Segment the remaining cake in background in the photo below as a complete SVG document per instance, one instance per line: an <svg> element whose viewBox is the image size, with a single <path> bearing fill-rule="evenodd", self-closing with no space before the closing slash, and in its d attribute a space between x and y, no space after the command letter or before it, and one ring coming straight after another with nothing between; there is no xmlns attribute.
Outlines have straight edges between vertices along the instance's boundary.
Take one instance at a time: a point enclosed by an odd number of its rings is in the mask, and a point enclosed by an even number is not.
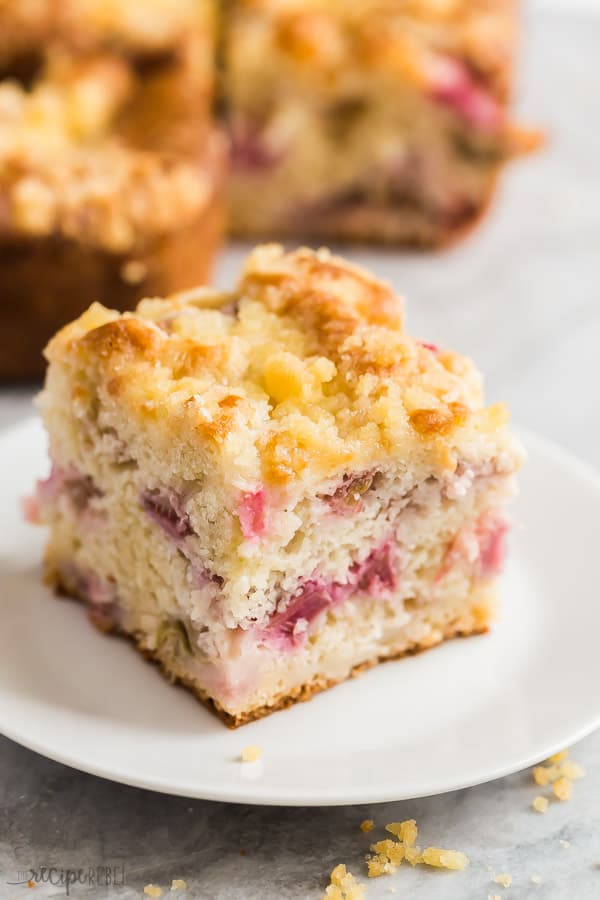
<svg viewBox="0 0 600 900"><path fill-rule="evenodd" d="M212 119L214 26L209 3L194 3L195 16L186 29L173 30L174 44L149 47L126 31L123 22L112 22L106 3L65 4L62 13L77 10L81 21L71 46L62 32L47 44L40 44L31 79L24 83L9 78L0 83L0 277L3 283L0 318L5 339L0 348L0 378L32 376L43 372L42 348L56 329L83 311L91 298L106 299L120 309L131 308L143 296L169 293L207 280L223 228L222 191L226 146ZM161 5L147 0L134 5L139 14ZM102 8L107 18L94 26L93 10ZM106 49L111 45L127 47L127 54ZM0 21L14 8L11 4L0 12ZM114 12L126 9L124 4L114 4ZM144 33L148 43L151 37L149 24ZM132 16L129 25L144 23ZM74 54L75 44L84 49Z"/></svg>
<svg viewBox="0 0 600 900"><path fill-rule="evenodd" d="M507 522L503 508L512 495L522 452L508 431L504 406L484 407L479 376L468 359L411 338L404 329L400 302L390 289L367 272L323 251L285 253L275 245L253 251L233 295L202 288L165 299L144 300L134 314L121 315L96 304L54 338L47 349L49 367L41 407L49 436L52 469L31 503L30 516L50 527L45 566L48 580L63 592L83 599L95 624L130 635L145 654L159 661L169 678L181 680L235 726L313 694L381 660L433 646L448 637L484 632L492 619Z"/></svg>
<svg viewBox="0 0 600 900"><path fill-rule="evenodd" d="M225 35L225 100L234 153L230 190L232 228L237 234L259 236L299 235L321 239L350 239L430 246L448 243L474 224L489 203L500 168L514 154L531 147L537 138L513 127L508 114L517 26L515 0L367 0L358 4L338 0L233 0Z"/></svg>

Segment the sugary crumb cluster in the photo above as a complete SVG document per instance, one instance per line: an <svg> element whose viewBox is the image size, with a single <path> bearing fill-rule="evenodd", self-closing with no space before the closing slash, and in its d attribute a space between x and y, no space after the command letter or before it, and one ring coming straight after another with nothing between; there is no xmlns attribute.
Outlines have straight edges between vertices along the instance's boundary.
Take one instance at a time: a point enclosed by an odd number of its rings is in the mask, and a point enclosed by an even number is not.
<svg viewBox="0 0 600 900"><path fill-rule="evenodd" d="M435 847L428 847L421 851L420 847L416 846L418 831L415 820L407 820L399 823L390 823L385 826L386 830L394 836L397 840L385 839L371 845L372 854L367 856L368 877L378 877L385 874L392 874L405 861L412 865L423 864L434 867L455 870L464 870L470 861L463 852Z"/></svg>
<svg viewBox="0 0 600 900"><path fill-rule="evenodd" d="M416 846L418 831L415 820L406 820L398 823L389 823L384 828L397 839L383 839L371 845L371 854L367 855L368 877L375 877L394 873L403 862L408 862L412 865L423 864L445 869L462 870L470 863L467 856L459 851L430 847L423 850ZM571 798L572 782L584 776L583 768L568 757L569 751L565 750L551 756L544 765L536 766L533 770L534 781L541 786L552 785L554 796L561 800ZM360 894L346 894L341 891L341 879L346 876L346 866L340 865L333 870L330 886L322 900L343 900L347 897L364 898L364 887L358 886ZM506 889L512 886L514 877L509 873L491 873L492 881ZM539 812L546 812L549 804L548 798L540 795L533 800L533 808ZM367 819L360 823L360 830L367 834L375 827L373 820ZM530 879L532 884L539 885L544 882L540 874L533 874ZM559 844L566 849L570 847L570 841L561 839ZM500 894L488 894L488 900L500 900ZM348 876L353 884L353 876Z"/></svg>
<svg viewBox="0 0 600 900"><path fill-rule="evenodd" d="M386 824L385 828L395 839L383 839L371 845L371 853L366 856L368 877L372 878L394 873L404 861L413 865L422 864L437 868L452 870L464 870L470 863L466 855L459 851L435 847L428 847L422 850L416 844L418 830L415 819ZM331 874L331 882L323 896L323 900L362 900L365 895L365 887L357 882L343 864L338 864ZM359 828L366 833L373 831L374 823L371 819L362 821Z"/></svg>
<svg viewBox="0 0 600 900"><path fill-rule="evenodd" d="M541 787L551 787L553 797L561 801L570 799L573 792L573 782L584 776L584 771L580 765L568 758L569 750L564 750L550 757L546 764L533 767L533 778L536 784ZM549 805L549 797L542 795L537 795L532 802L533 809L538 812L545 813Z"/></svg>
<svg viewBox="0 0 600 900"><path fill-rule="evenodd" d="M479 376L469 361L459 355L428 346L411 337L403 327L401 303L390 288L362 269L321 250L284 253L281 247L270 245L257 248L250 256L235 296L199 289L164 300L142 301L135 314L119 315L96 305L60 333L48 346L49 359L94 370L94 381L125 409L142 432L153 422L152 433L165 440L165 451L174 459L189 455L189 447L203 447L221 470L230 468L229 481L281 486L317 482L338 472L375 466L380 459L416 454L440 472L454 472L460 443L481 442L487 434L497 442L507 418L504 406L483 407Z"/></svg>
<svg viewBox="0 0 600 900"><path fill-rule="evenodd" d="M0 83L0 185L5 208L0 216L0 231L11 230L17 234L39 238L55 233L116 252L129 252L142 237L164 233L175 225L190 223L206 203L213 189L210 168L202 172L195 161L134 148L115 134L115 120L128 110L139 84L125 60L109 55L76 62L65 57L54 57L29 91L11 80Z"/></svg>

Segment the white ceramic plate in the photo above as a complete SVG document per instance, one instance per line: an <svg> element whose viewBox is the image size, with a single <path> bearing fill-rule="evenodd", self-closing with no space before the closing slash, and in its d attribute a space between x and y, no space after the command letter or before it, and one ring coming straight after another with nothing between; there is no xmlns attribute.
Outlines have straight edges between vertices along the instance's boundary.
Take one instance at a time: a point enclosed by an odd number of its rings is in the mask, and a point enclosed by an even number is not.
<svg viewBox="0 0 600 900"><path fill-rule="evenodd" d="M32 420L0 436L0 731L21 744L68 765L121 782L170 793L217 800L290 805L351 804L409 798L466 787L521 769L578 739L600 725L600 609L597 584L600 478L580 463L539 438L524 435L531 456L521 478L521 495L513 512L520 525L513 533L511 559L503 584L504 606L501 619L490 635L450 643L419 656L387 664L302 704L232 733L182 689L171 686L124 641L102 636L88 624L84 610L74 602L56 600L39 581L44 532L22 522L18 500L47 468L44 437L39 422ZM260 763L241 764L238 755L246 744L260 744L264 752Z"/></svg>

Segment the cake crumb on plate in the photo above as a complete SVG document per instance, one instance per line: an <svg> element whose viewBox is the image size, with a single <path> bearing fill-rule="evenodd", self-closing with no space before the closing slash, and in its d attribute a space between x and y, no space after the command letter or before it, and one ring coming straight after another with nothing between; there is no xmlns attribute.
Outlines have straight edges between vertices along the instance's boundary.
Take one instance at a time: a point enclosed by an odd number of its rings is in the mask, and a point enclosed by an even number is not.
<svg viewBox="0 0 600 900"><path fill-rule="evenodd" d="M259 760L262 756L263 751L261 747L257 745L248 745L242 750L241 757L241 761L246 762L255 762Z"/></svg>

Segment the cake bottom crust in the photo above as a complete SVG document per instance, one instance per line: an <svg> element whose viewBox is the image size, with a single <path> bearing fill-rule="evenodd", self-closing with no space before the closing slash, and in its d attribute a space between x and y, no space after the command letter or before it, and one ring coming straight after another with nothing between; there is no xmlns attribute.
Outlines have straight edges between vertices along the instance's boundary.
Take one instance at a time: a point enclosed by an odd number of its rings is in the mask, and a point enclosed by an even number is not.
<svg viewBox="0 0 600 900"><path fill-rule="evenodd" d="M319 693L357 676L381 663L396 660L419 653L439 645L447 640L458 637L466 637L487 633L489 629L488 616L482 615L474 618L471 609L469 614L436 628L427 638L409 643L401 649L378 655L354 665L346 675L340 678L328 678L317 674L313 679L275 696L270 703L255 707L236 715L227 711L212 697L191 679L180 673L175 673L158 654L143 645L141 637L112 625L108 627L90 615L90 620L102 633L123 637L131 641L146 660L157 665L168 681L184 686L228 727L234 729L301 702L306 702ZM77 600L87 605L87 598L71 585L67 586L56 571L48 571L45 579L59 597Z"/></svg>
<svg viewBox="0 0 600 900"><path fill-rule="evenodd" d="M240 715L235 716L222 709L217 702L207 697L203 697L196 687L187 684L201 701L215 712L226 725L233 729L266 716L274 712L288 708L296 703L309 701L313 696L347 680L356 677L381 663L394 661L407 656L412 656L437 646L449 639L460 637L467 637L487 633L489 626L462 626L460 624L448 626L434 638L414 643L402 650L377 656L354 666L346 677L338 679L327 679L319 676L289 692L275 698L273 703L256 708Z"/></svg>

